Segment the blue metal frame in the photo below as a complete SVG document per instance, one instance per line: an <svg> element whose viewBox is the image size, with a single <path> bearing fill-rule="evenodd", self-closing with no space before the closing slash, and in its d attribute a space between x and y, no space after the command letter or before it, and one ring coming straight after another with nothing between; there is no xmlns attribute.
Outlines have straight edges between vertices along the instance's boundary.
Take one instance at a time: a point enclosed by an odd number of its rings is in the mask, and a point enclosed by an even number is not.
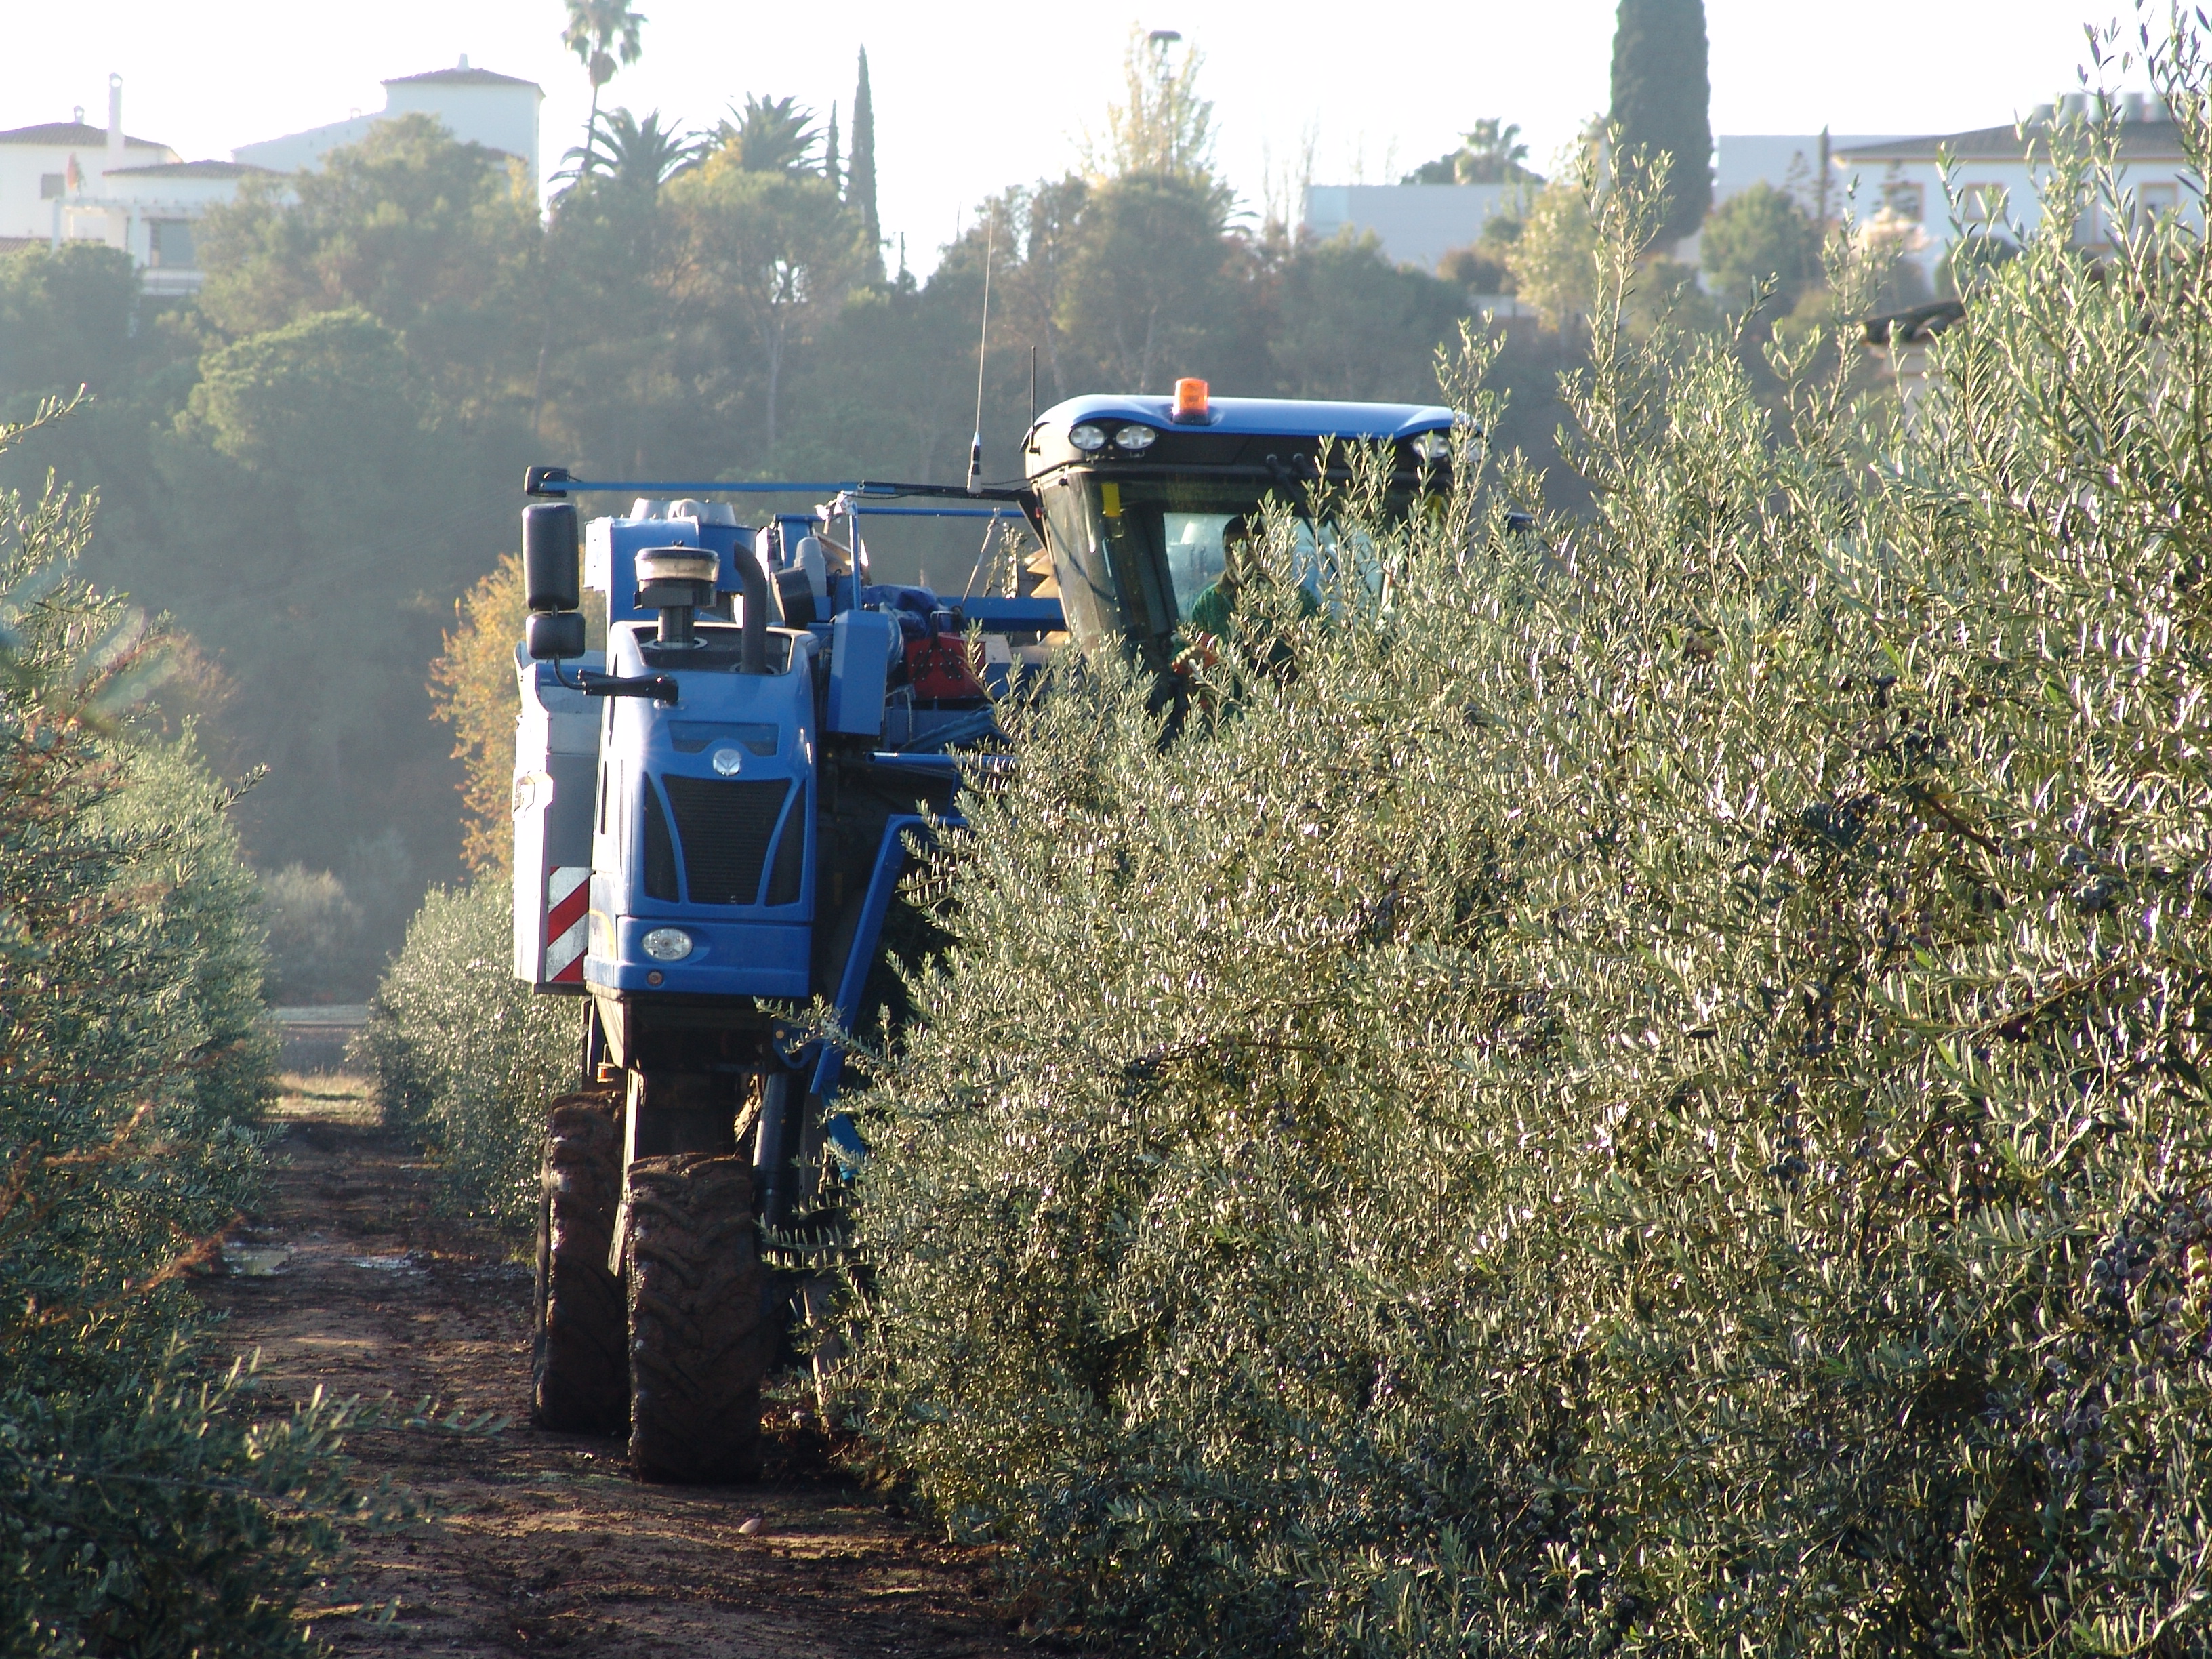
<svg viewBox="0 0 2212 1659"><path fill-rule="evenodd" d="M860 1002L875 962L877 947L891 898L908 854L902 837L911 830L930 834L929 819L911 813L894 815L887 822L834 1003L840 1025L848 1030L858 1017ZM845 1054L837 1044L825 1042L811 1085L811 1092L825 1103L834 1097ZM944 757L878 755L877 761L924 762L957 772L957 764ZM938 821L949 827L964 827L964 820L954 815Z"/></svg>

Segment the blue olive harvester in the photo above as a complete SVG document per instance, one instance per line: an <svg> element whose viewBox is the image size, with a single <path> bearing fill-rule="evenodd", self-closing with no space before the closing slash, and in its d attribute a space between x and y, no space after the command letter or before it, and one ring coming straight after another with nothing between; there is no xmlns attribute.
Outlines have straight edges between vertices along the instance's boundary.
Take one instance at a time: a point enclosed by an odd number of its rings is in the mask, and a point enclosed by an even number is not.
<svg viewBox="0 0 2212 1659"><path fill-rule="evenodd" d="M533 1414L548 1429L629 1436L633 1469L646 1480L713 1483L750 1478L759 1468L759 1388L795 1316L827 1305L818 1280L765 1266L760 1232L804 1232L824 1181L857 1169L866 1148L836 1101L842 1054L795 1030L776 1011L824 997L850 1030L872 1015L865 1003L896 886L933 823L958 825L963 774L998 737L994 702L1033 677L1057 635L1087 653L1127 652L1170 683L1190 607L1223 571L1223 530L1273 496L1304 516L1330 438L1392 446L1399 507L1443 484L1451 462L1452 413L1443 407L1208 398L1203 381L1180 381L1175 397L1084 396L1044 411L1024 437L1018 486L601 482L532 466L522 525L529 629L517 659L522 696L514 774L514 973L542 993L577 998L584 1030L580 1088L551 1108L544 1150L534 1309ZM864 531L906 517L1015 517L1042 540L1058 596L942 598L925 588L872 582ZM816 511L742 524L732 500L769 492L824 497ZM582 587L605 596L606 649L586 651ZM627 515L580 520L579 497L637 495ZM1333 544L1330 527L1300 516L1302 558Z"/></svg>

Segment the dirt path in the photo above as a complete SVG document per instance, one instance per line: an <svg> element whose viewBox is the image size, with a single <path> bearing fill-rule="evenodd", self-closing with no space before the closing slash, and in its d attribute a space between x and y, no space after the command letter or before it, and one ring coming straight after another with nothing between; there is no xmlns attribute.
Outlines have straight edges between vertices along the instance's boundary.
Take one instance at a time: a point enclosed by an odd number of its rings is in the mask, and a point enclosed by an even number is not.
<svg viewBox="0 0 2212 1659"><path fill-rule="evenodd" d="M771 1413L781 1475L759 1486L720 1489L645 1488L626 1478L619 1443L538 1431L526 1419L529 1271L506 1241L435 1216L430 1175L408 1149L377 1127L359 1079L289 1076L269 1209L241 1237L234 1259L248 1271L203 1283L205 1299L229 1315L224 1341L261 1358L259 1385L275 1403L326 1393L511 1417L495 1435L374 1425L349 1438L366 1481L386 1478L428 1501L433 1518L394 1534L364 1537L331 1604L399 1605L391 1623L338 1615L316 1626L341 1654L501 1654L550 1652L812 1659L817 1656L999 1656L1036 1651L998 1613L981 1556L950 1547L831 1467L816 1435L784 1404Z"/></svg>

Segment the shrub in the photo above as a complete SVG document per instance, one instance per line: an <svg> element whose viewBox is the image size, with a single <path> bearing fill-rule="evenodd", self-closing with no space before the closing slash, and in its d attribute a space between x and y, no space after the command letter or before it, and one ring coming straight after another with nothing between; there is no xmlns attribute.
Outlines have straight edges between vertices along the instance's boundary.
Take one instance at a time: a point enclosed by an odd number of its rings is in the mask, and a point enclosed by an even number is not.
<svg viewBox="0 0 2212 1659"><path fill-rule="evenodd" d="M253 882L226 815L229 799L200 767L190 740L158 745L132 726L129 711L161 668L159 631L70 575L91 526L89 505L52 487L37 502L0 492L0 1646L10 1653L298 1653L312 1646L292 1608L333 1542L330 1522L351 1504L323 1453L336 1419L318 1410L284 1423L255 1424L234 1382L210 1384L199 1375L192 1305L177 1277L211 1253L215 1237L251 1194L261 1168L257 1121L269 1091L275 1044L261 1015L262 945ZM23 434L0 428L0 450Z"/></svg>
<svg viewBox="0 0 2212 1659"><path fill-rule="evenodd" d="M539 995L511 975L511 894L507 882L488 878L462 890L430 891L372 1001L370 1024L356 1041L355 1058L371 1067L385 1122L422 1137L437 1154L452 1197L471 1212L518 1231L533 1222L545 1111L553 1097L574 1086L581 1048L578 1000Z"/></svg>
<svg viewBox="0 0 2212 1659"><path fill-rule="evenodd" d="M1589 519L1547 516L1520 471L1468 477L1437 520L1372 532L1382 588L1346 580L1321 617L1267 616L1299 672L1215 684L1216 720L1164 748L1140 686L1109 671L1070 680L1018 734L1022 765L941 862L956 948L912 985L920 1021L857 1104L878 1151L858 1183L865 1418L958 1534L996 1539L1041 1618L1140 1635L1150 1652L1238 1655L2203 1652L2212 1641L2202 1565L2212 1553L2211 847L2202 530L2212 515L2204 243L2185 225L2149 227L2097 267L2064 240L2074 201L2114 181L2077 159L2058 170L2040 230L1935 350L1939 382L1908 431L1887 402L1855 402L1849 354L1776 353L1787 404L1771 419L1727 345L1600 327L1572 398ZM1640 227L1623 191L1597 205L1600 319L1617 318ZM2172 102L2200 171L2212 156L2193 44Z"/></svg>

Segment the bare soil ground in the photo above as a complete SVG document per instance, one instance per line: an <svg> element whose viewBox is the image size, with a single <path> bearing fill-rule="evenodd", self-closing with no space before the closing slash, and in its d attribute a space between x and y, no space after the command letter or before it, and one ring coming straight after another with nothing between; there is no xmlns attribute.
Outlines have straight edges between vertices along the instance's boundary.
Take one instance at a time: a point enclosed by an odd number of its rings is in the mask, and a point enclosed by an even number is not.
<svg viewBox="0 0 2212 1659"><path fill-rule="evenodd" d="M842 1470L795 1395L771 1412L771 1479L758 1486L716 1489L641 1486L626 1475L620 1443L540 1431L527 1422L530 1270L511 1242L436 1213L434 1177L416 1153L379 1127L361 1079L330 1073L287 1076L276 1173L265 1208L240 1236L232 1275L202 1282L204 1297L229 1316L222 1340L259 1361L258 1386L275 1407L313 1395L395 1400L402 1408L348 1437L365 1482L387 1478L425 1502L427 1520L361 1538L315 1628L341 1655L547 1653L813 1659L817 1656L1000 1656L1035 1650L1009 1629L982 1553L954 1547ZM408 1409L428 1398L447 1412L511 1419L498 1432L470 1434L402 1425ZM342 1608L391 1607L397 1615L381 1622Z"/></svg>

